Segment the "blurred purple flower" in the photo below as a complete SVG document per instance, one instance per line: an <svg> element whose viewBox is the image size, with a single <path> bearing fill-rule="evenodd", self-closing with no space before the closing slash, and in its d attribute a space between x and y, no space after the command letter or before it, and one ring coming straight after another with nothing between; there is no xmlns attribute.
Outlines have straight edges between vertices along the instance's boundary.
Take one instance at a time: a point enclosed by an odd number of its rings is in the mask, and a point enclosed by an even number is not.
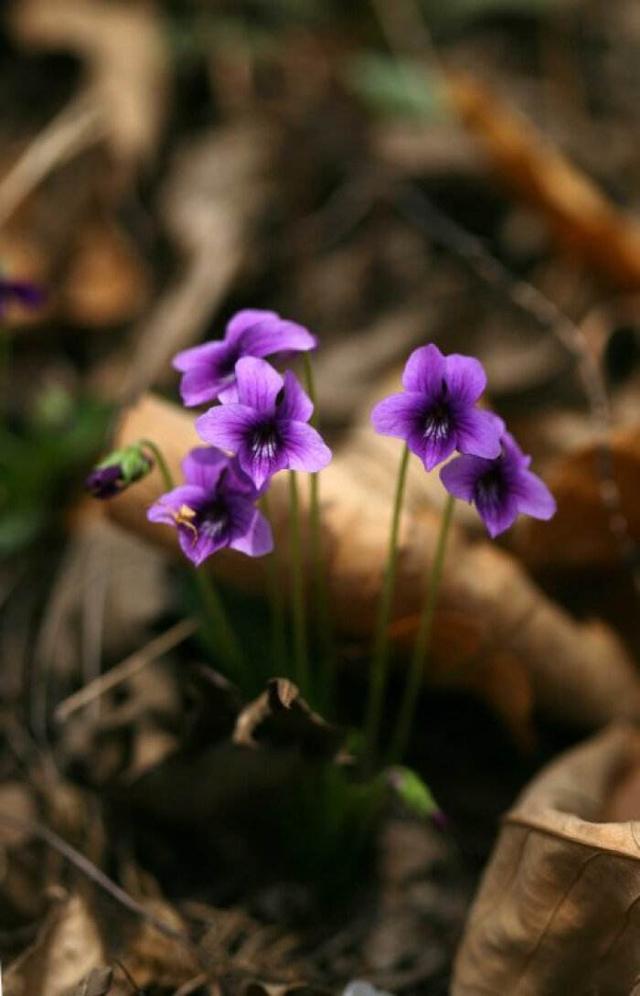
<svg viewBox="0 0 640 996"><path fill-rule="evenodd" d="M35 310L42 306L45 300L45 294L43 289L29 281L21 280L13 280L0 275L0 319L4 318L11 304L17 303L27 310Z"/></svg>
<svg viewBox="0 0 640 996"><path fill-rule="evenodd" d="M500 452L500 436L504 429L503 421L492 413L476 409L475 404L486 387L486 375L478 359L457 354L444 356L434 344L415 349L407 361L402 378L404 392L387 397L375 406L370 417L377 433L403 438L411 451L421 458L428 472L456 451L494 459Z"/></svg>
<svg viewBox="0 0 640 996"><path fill-rule="evenodd" d="M288 370L282 378L265 360L247 357L239 360L236 366L238 401L212 408L196 420L196 429L204 440L223 449L237 453L240 466L257 488L261 488L273 474L284 469L314 472L320 470L330 462L332 454L317 431L307 424L313 411L312 403L293 374Z"/></svg>
<svg viewBox="0 0 640 996"><path fill-rule="evenodd" d="M317 340L307 329L291 321L285 320L273 311L246 309L237 313L228 323L223 340L203 344L178 353L173 360L174 367L183 374L180 387L182 399L186 406L192 407L219 399L224 402L237 401L235 366L241 357L263 357L301 352L314 349L317 345Z"/></svg>
<svg viewBox="0 0 640 996"><path fill-rule="evenodd" d="M95 467L85 480L85 489L94 497L101 499L108 499L120 493L134 483L148 474L154 465L153 459L148 455L142 443L133 443L123 448L113 451Z"/></svg>
<svg viewBox="0 0 640 996"><path fill-rule="evenodd" d="M229 547L251 556L261 556L273 550L273 540L269 523L254 505L259 493L231 458L217 450L207 447L199 447L191 451L182 463L185 484L165 493L148 509L147 518L151 521L171 525L177 529L179 542L183 553L197 566L220 549Z"/></svg>
<svg viewBox="0 0 640 996"><path fill-rule="evenodd" d="M489 460L474 456L461 456L448 463L441 471L440 476L447 491L454 496L474 503L490 535L495 537L509 528L520 513L544 520L550 519L555 514L556 504L550 491L540 478L529 470L531 458L523 454L513 437L506 431L502 437L502 452L497 459Z"/></svg>
<svg viewBox="0 0 640 996"><path fill-rule="evenodd" d="M102 499L107 499L116 495L123 489L123 479L121 475L121 468L117 465L111 465L103 467L96 467L87 477L85 481L85 489L94 497Z"/></svg>

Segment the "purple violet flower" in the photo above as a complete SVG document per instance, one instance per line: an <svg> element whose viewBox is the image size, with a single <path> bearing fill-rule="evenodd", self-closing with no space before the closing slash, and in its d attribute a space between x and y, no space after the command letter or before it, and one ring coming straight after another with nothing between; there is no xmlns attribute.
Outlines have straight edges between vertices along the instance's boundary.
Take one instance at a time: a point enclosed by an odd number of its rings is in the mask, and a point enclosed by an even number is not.
<svg viewBox="0 0 640 996"><path fill-rule="evenodd" d="M0 319L5 317L7 311L12 303L19 303L24 309L35 310L42 306L45 300L45 294L41 288L29 281L21 280L13 280L0 275Z"/></svg>
<svg viewBox="0 0 640 996"><path fill-rule="evenodd" d="M493 413L477 409L475 405L486 386L486 375L478 359L457 354L444 356L434 344L414 350L408 360L402 376L404 392L389 396L375 406L370 417L377 433L403 438L411 451L421 458L428 472L456 450L481 457L494 458L500 454L500 437L504 429L504 422Z"/></svg>
<svg viewBox="0 0 640 996"><path fill-rule="evenodd" d="M502 437L502 453L495 459L489 460L474 456L461 456L454 459L441 470L440 477L447 491L455 497L474 503L490 535L493 539L512 525L520 513L544 520L550 519L556 511L556 503L551 493L542 480L528 469L532 459L523 453L512 436L506 431Z"/></svg>
<svg viewBox="0 0 640 996"><path fill-rule="evenodd" d="M291 321L285 320L273 311L246 309L237 313L227 324L224 340L210 342L179 352L173 360L174 367L183 374L180 387L183 402L188 408L219 399L223 402L237 401L235 366L239 359L247 356L261 358L278 354L291 354L316 348L317 340L307 329Z"/></svg>
<svg viewBox="0 0 640 996"><path fill-rule="evenodd" d="M149 521L167 524L177 529L179 542L183 553L197 566L220 549L228 547L254 557L269 553L273 548L272 530L267 520L254 505L259 493L238 467L236 462L223 453L210 447L199 447L192 450L182 462L185 484L162 495L147 511Z"/></svg>
<svg viewBox="0 0 640 996"><path fill-rule="evenodd" d="M263 359L244 357L235 365L238 401L211 408L196 420L196 429L204 440L225 450L237 453L240 466L257 488L261 488L273 474L284 469L318 472L330 462L332 454L317 431L307 424L313 411L313 404L292 372L286 371L284 378Z"/></svg>
<svg viewBox="0 0 640 996"><path fill-rule="evenodd" d="M123 480L121 474L121 470L118 465L112 464L112 465L101 467L96 467L87 477L85 481L85 488L93 497L101 499L107 499L116 495L123 490Z"/></svg>

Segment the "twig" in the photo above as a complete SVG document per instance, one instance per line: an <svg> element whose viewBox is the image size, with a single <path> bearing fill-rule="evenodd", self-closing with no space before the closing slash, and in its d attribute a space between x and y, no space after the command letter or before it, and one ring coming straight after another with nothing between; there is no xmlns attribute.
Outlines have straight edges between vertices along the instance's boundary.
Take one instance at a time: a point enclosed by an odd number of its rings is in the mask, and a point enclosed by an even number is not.
<svg viewBox="0 0 640 996"><path fill-rule="evenodd" d="M134 899L100 870L96 865L47 827L37 822L14 817L0 811L0 822L32 835L60 854L78 870L123 907L133 914L145 920L166 936L192 946L187 935L163 922Z"/></svg>
<svg viewBox="0 0 640 996"><path fill-rule="evenodd" d="M146 646L134 653L87 685L75 692L56 707L54 717L57 722L64 722L73 713L111 690L122 682L132 677L158 658L185 640L197 631L199 624L195 619L188 618L177 623L164 633L150 641Z"/></svg>
<svg viewBox="0 0 640 996"><path fill-rule="evenodd" d="M188 981L179 987L179 989L175 990L174 996L189 996L207 982L208 978L206 974L202 973Z"/></svg>
<svg viewBox="0 0 640 996"><path fill-rule="evenodd" d="M73 100L54 118L25 150L0 183L0 226L5 224L26 197L56 168L86 148L98 143L104 136L106 129L101 111L95 102L86 97Z"/></svg>

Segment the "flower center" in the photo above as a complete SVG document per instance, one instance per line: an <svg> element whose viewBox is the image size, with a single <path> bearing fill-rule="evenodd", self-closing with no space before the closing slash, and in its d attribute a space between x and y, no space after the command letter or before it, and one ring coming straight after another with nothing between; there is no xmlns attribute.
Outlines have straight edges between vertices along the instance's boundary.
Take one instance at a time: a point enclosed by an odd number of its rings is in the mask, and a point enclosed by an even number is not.
<svg viewBox="0 0 640 996"><path fill-rule="evenodd" d="M228 531L230 524L230 517L227 505L222 500L217 500L203 507L198 514L198 519L197 526L198 530L210 539L215 541Z"/></svg>
<svg viewBox="0 0 640 996"><path fill-rule="evenodd" d="M475 487L475 496L476 504L486 507L499 505L502 500L504 492L504 480L499 468L494 467L481 477L478 480Z"/></svg>
<svg viewBox="0 0 640 996"><path fill-rule="evenodd" d="M437 403L425 413L422 430L424 437L439 441L444 439L450 434L452 426L452 420L450 410L447 404L441 401Z"/></svg>
<svg viewBox="0 0 640 996"><path fill-rule="evenodd" d="M276 424L273 422L267 422L255 427L251 436L249 444L252 455L258 457L270 459L274 458L277 452L280 442Z"/></svg>

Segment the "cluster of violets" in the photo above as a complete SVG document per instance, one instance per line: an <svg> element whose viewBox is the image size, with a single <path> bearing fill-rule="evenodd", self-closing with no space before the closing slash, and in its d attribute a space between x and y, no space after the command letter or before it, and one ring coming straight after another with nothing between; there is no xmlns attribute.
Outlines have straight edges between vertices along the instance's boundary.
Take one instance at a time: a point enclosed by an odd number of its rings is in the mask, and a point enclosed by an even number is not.
<svg viewBox="0 0 640 996"><path fill-rule="evenodd" d="M428 472L457 452L461 454L446 464L439 474L443 485L452 496L473 503L491 536L495 537L509 528L520 513L544 520L552 517L556 507L553 497L541 479L529 470L531 458L523 454L501 418L476 406L486 387L486 375L478 359L457 354L444 356L434 344L415 349L406 364L402 380L404 391L384 399L372 411L372 423L377 432L404 439L409 449L422 460Z"/></svg>
<svg viewBox="0 0 640 996"><path fill-rule="evenodd" d="M181 396L187 408L214 402L196 421L197 432L208 446L194 449L182 464L185 483L161 496L148 510L149 520L175 526L183 552L196 566L225 546L255 557L268 553L274 548L270 525L256 505L275 473L284 470L318 472L330 462L332 453L310 422L314 406L295 375L289 369L282 376L264 357L287 358L315 348L318 340L302 326L283 319L274 312L249 309L237 313L227 325L224 339L185 350L174 358L174 367L181 372Z"/></svg>
<svg viewBox="0 0 640 996"><path fill-rule="evenodd" d="M196 419L196 429L207 446L194 449L183 462L184 483L161 496L148 510L148 519L176 527L183 553L197 566L225 546L252 556L261 556L273 550L272 530L256 504L275 473L286 469L317 473L330 462L332 453L310 421L314 405L290 369L282 375L264 358L285 359L316 348L317 340L306 328L271 311L248 309L238 312L227 324L224 338L182 351L174 358L174 366L181 374L181 397L186 407L213 405ZM402 376L403 391L379 402L372 411L372 425L378 433L402 438L429 472L458 452L439 472L444 487L454 497L473 503L492 538L509 528L520 513L546 520L555 513L555 501L543 481L529 470L530 457L524 455L500 417L477 406L487 384L484 369L476 358L455 354L444 356L434 344L416 349L409 357ZM133 473L123 474L120 454L113 454L89 477L88 486L97 497L109 497L143 474L139 463Z"/></svg>

